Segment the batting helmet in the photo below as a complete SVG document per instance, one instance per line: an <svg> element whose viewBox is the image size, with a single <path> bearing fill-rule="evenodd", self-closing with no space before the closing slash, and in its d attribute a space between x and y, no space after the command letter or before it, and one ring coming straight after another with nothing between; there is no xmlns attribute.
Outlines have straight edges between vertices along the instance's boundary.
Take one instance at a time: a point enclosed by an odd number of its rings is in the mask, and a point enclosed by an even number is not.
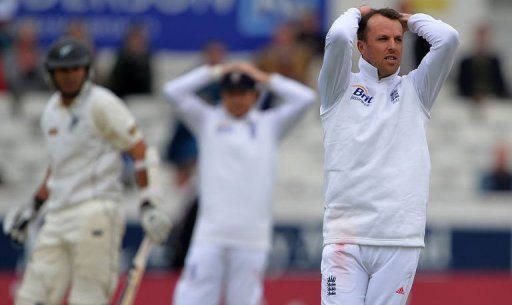
<svg viewBox="0 0 512 305"><path fill-rule="evenodd" d="M50 48L45 59L45 69L50 72L56 69L61 68L84 67L89 68L92 61L91 53L88 47L82 42L74 38L69 37L65 37L56 41Z"/></svg>

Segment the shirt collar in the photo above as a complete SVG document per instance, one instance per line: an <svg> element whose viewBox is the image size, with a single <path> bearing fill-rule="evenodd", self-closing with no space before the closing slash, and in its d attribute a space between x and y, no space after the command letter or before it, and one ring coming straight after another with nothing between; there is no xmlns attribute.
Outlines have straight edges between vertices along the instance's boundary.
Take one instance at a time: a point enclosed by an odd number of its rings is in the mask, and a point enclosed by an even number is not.
<svg viewBox="0 0 512 305"><path fill-rule="evenodd" d="M251 121L255 120L255 119L258 114L258 110L257 105L253 105L253 106L249 111L248 113L241 117L237 117L233 116L222 104L221 108L224 116L232 120L236 120L234 121L241 120L247 120Z"/></svg>
<svg viewBox="0 0 512 305"><path fill-rule="evenodd" d="M83 84L81 89L79 93L73 100L73 101L69 107L75 107L79 104L80 104L86 94L90 89L92 86L91 81L87 80L83 83ZM65 107L64 106L61 101L61 106Z"/></svg>
<svg viewBox="0 0 512 305"><path fill-rule="evenodd" d="M369 63L364 59L361 57L359 61L359 65L360 73L364 75L365 78L370 79L377 82L383 82L394 79L399 73L400 69L400 66L395 73L391 75L384 78L379 79L378 75L378 71L376 67L375 67Z"/></svg>

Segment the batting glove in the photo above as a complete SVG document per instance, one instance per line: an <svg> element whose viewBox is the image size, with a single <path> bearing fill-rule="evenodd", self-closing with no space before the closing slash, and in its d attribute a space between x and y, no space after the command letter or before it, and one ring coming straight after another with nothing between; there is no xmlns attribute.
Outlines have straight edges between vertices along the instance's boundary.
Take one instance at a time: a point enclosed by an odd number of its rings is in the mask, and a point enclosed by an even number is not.
<svg viewBox="0 0 512 305"><path fill-rule="evenodd" d="M37 212L41 206L45 202L34 197L33 202L29 204L18 206L9 210L4 219L3 226L3 231L15 244L19 245L23 245L27 239L29 223L36 217Z"/></svg>
<svg viewBox="0 0 512 305"><path fill-rule="evenodd" d="M172 224L169 216L155 205L148 200L142 202L140 209L141 225L145 233L153 242L157 244L161 244L166 241L170 232Z"/></svg>

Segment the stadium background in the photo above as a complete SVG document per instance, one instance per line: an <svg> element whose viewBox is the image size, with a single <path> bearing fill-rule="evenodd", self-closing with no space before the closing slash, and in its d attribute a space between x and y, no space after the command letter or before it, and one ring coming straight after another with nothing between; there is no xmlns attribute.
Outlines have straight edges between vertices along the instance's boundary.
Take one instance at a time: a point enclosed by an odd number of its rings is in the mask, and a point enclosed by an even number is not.
<svg viewBox="0 0 512 305"><path fill-rule="evenodd" d="M454 71L438 98L429 127L429 136L433 167L426 242L427 246L421 256L419 270L410 301L411 305L503 305L512 304L512 193L496 194L482 192L479 183L482 173L492 165L494 145L499 142L512 149L512 100L488 100L485 107L485 118L475 118L471 104L456 94L454 81L456 69L454 65ZM200 48L207 42L216 38L229 46L229 58L249 58L266 44L278 24L295 17L305 9L315 10L325 30L331 22L348 7L361 5L359 1L313 0L178 0L174 1L158 0L82 0L2 0L0 4L0 17L14 27L28 18L38 27L39 42L43 51L52 40L61 35L69 21L79 19L86 23L96 49L96 73L101 74L110 68L127 26L134 21L145 23L150 32L154 71L154 95L126 96L127 104L137 118L150 143L163 151L171 132L172 112L162 99L159 90L165 81L188 70L201 62ZM319 304L319 264L321 251L322 193L322 134L317 115L318 107L314 107L281 147L275 211L275 236L266 285L266 304ZM44 143L37 122L49 92L30 92L20 96L21 110L15 117L11 113L12 94L7 90L0 93L0 166L3 171L3 183L0 187L0 220L10 206L27 202L42 177L46 162ZM512 2L505 0L410 0L415 10L428 12L454 26L461 34L460 58L473 48L473 32L484 21L491 26L492 44L502 57L506 76L512 76L512 37L509 32L512 27ZM146 278L141 288L138 304L169 304L176 275L168 266L172 248L165 246L152 251ZM8 304L24 261L23 250L12 247L4 235L0 235L0 304ZM129 222L123 250L123 265L126 269L140 241L142 234L137 222L136 192L126 191L126 211ZM164 180L168 212L175 217L181 213L181 198L185 195L172 184L172 170L164 169ZM397 6L399 1L364 1L374 7ZM310 69L310 83L313 87L319 66L318 59Z"/></svg>

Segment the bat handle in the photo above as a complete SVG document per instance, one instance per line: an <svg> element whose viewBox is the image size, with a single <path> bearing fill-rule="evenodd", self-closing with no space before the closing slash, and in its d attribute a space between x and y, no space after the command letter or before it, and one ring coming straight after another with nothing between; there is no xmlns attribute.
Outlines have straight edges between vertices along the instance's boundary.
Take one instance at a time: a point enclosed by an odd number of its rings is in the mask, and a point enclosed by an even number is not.
<svg viewBox="0 0 512 305"><path fill-rule="evenodd" d="M141 268L144 269L147 263L147 259L150 253L152 247L152 243L149 237L145 236L134 258L133 263L137 268Z"/></svg>

